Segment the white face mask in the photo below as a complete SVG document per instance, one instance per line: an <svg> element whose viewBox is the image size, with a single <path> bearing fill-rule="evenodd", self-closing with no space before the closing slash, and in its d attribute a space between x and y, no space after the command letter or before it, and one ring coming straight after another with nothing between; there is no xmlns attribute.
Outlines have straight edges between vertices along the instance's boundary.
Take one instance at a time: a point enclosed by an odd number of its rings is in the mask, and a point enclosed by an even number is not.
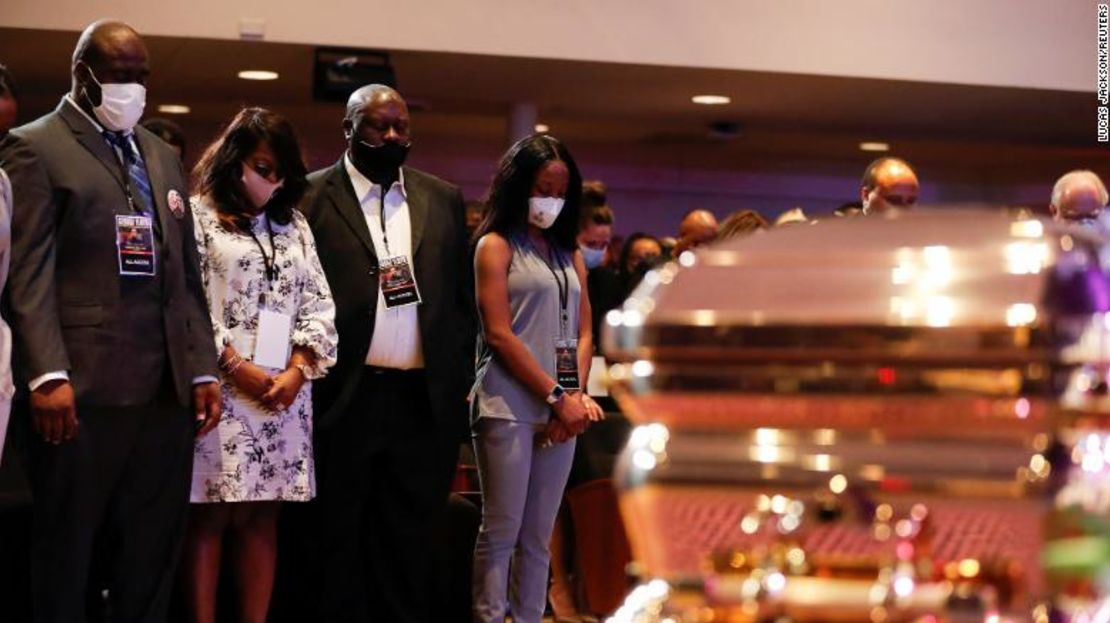
<svg viewBox="0 0 1110 623"><path fill-rule="evenodd" d="M596 249L583 245L579 245L585 264L588 269L592 269L601 265L604 261L607 249Z"/></svg>
<svg viewBox="0 0 1110 623"><path fill-rule="evenodd" d="M531 197L529 200L529 222L534 225L542 229L547 229L551 227L557 219L564 205L564 199L553 197Z"/></svg>
<svg viewBox="0 0 1110 623"><path fill-rule="evenodd" d="M145 108L146 98L146 89L143 85L136 83L125 83L121 84L113 83L104 84L100 83L90 69L89 74L94 82L101 88L101 105L93 107L94 115L106 129L117 132L127 132L132 130L141 117Z"/></svg>
<svg viewBox="0 0 1110 623"><path fill-rule="evenodd" d="M252 204L256 208L263 208L271 199L283 186L284 180L274 183L263 177L259 174L251 167L244 162L242 166L244 171L241 180L247 195Z"/></svg>

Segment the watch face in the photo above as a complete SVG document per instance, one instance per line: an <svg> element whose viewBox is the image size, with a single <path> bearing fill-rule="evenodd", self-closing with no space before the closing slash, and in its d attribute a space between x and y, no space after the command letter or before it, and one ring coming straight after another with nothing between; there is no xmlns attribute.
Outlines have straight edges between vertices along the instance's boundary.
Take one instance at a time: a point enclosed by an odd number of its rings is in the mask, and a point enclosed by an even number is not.
<svg viewBox="0 0 1110 623"><path fill-rule="evenodd" d="M553 405L557 402L564 396L565 392L564 388L560 385L556 385L551 391L549 395L547 396L546 401L548 404Z"/></svg>

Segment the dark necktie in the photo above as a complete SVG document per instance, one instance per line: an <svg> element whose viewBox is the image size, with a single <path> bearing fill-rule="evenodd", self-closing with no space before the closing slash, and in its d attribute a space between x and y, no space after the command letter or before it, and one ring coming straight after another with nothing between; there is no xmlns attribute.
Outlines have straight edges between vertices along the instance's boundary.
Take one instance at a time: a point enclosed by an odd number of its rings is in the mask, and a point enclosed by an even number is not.
<svg viewBox="0 0 1110 623"><path fill-rule="evenodd" d="M132 148L131 141L121 132L104 131L103 134L107 141L122 152L124 165L131 185L134 191L135 209L142 214L149 215L153 214L154 201L150 182L144 163L140 154Z"/></svg>

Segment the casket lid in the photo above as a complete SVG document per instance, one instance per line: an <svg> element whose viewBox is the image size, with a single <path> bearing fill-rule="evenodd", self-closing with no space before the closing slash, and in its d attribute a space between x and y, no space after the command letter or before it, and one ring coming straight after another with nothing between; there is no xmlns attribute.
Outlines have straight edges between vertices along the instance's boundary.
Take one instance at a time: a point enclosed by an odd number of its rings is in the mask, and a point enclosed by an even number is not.
<svg viewBox="0 0 1110 623"><path fill-rule="evenodd" d="M643 347L682 347L692 334L666 329L710 329L720 335L731 328L793 328L954 329L967 328L982 331L1045 327L1062 317L1087 317L1110 310L1110 255L1101 236L1090 230L999 210L921 210L889 217L860 217L789 226L722 243L694 252L649 273L621 308L606 315L607 354L635 359Z"/></svg>

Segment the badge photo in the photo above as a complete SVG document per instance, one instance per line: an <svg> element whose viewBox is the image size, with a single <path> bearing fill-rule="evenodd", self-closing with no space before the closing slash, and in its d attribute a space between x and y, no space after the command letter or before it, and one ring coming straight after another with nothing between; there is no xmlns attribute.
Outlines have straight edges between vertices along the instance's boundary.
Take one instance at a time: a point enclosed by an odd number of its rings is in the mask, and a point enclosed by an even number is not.
<svg viewBox="0 0 1110 623"><path fill-rule="evenodd" d="M384 259L379 262L379 283L386 307L391 309L421 303L420 293L408 258L403 255Z"/></svg>
<svg viewBox="0 0 1110 623"><path fill-rule="evenodd" d="M567 390L575 390L580 389L580 384L577 357L577 348L578 340L574 338L555 340L556 362L556 382Z"/></svg>
<svg viewBox="0 0 1110 623"><path fill-rule="evenodd" d="M156 272L156 256L153 226L151 217L143 215L116 215L116 244L118 253L119 269L119 275L133 277L154 276Z"/></svg>
<svg viewBox="0 0 1110 623"><path fill-rule="evenodd" d="M171 212L175 218L180 219L184 218L185 214L185 206L183 196L176 190L169 190L167 197L167 202Z"/></svg>

